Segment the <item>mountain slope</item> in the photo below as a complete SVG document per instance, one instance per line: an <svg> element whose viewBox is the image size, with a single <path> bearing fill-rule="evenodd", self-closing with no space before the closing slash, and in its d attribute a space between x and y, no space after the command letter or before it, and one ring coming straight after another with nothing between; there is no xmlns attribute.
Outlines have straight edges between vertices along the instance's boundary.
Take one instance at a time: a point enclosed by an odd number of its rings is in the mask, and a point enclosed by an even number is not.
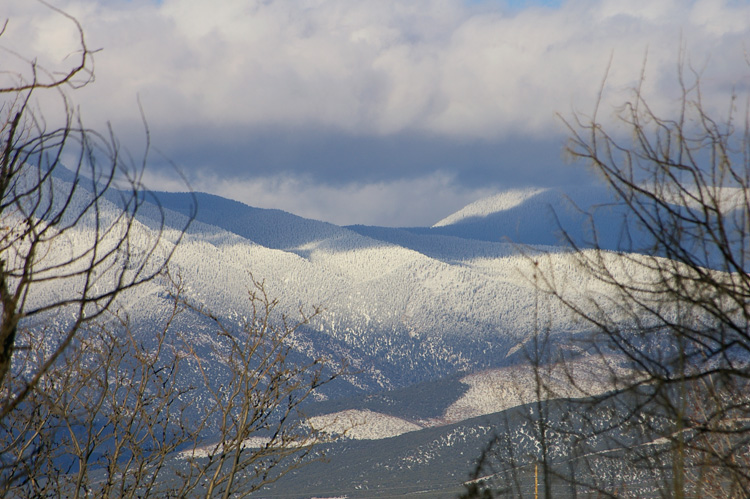
<svg viewBox="0 0 750 499"><path fill-rule="evenodd" d="M400 231L418 235L450 236L467 240L494 242L507 242L519 245L568 245L567 237L582 247L590 247L595 239L599 246L606 249L636 248L644 243L643 236L638 234L632 221L628 220L628 211L621 206L613 203L613 197L605 188L596 186L578 186L578 187L511 190L476 201L429 227L405 228ZM404 236L390 230L355 226L350 228L361 233L375 236L379 234L389 240L396 240ZM594 235L592 221L598 229Z"/></svg>
<svg viewBox="0 0 750 499"><path fill-rule="evenodd" d="M217 227L268 248L286 250L321 240L329 239L347 234L347 230L332 224L304 218L280 210L255 208L239 202L204 193L180 193L158 192L153 194L164 209L174 211L186 216L194 216L194 220L203 224Z"/></svg>
<svg viewBox="0 0 750 499"><path fill-rule="evenodd" d="M550 385L562 397L579 397L564 377L571 372L589 394L608 390L605 381L572 339L587 328L557 302L537 289L534 278L540 270L553 273L564 294L576 300L586 293L608 293L607 288L578 270L574 253L563 247L522 246L498 241L501 233L514 225L522 236L518 243L549 242L554 236L555 224L532 224L549 205L545 200L563 200L561 192L537 190L500 196L474 204L431 228L394 229L357 226L345 228L302 218L277 210L263 210L204 194L155 194L158 204L145 205L133 230L133 247L162 235L160 258L172 248L197 199L197 215L169 263L171 276L182 283L181 298L211 313L233 331L250 316L248 294L253 279L264 280L268 295L279 300L277 312L293 321L300 309L321 304L325 310L310 324L289 337L289 363L321 356L350 363L355 374L338 378L318 394L326 403L304 407L318 430L344 434L343 440L330 446L338 471L331 476L290 475L286 490L368 496L394 492L454 493L499 422L482 423L477 418L535 401L534 378L525 349L540 331L548 332L551 351L564 351L574 367L566 374L552 373ZM228 376L215 326L205 317L188 310L172 323L175 334L190 353L179 371L183 387L200 386L204 375L219 390ZM133 337L147 352L170 309L172 285L165 276L124 294L116 308L131 321ZM634 256L624 262L607 253L614 276L635 276ZM84 221L61 245L85 247L92 227ZM57 285L36 288L33 300L43 301L52 293L72 293L75 287ZM200 407L208 389L189 391L190 407ZM66 250L55 246L44 253L50 264ZM117 214L116 202L100 206L104 217ZM528 434L523 434L519 445L529 445ZM215 437L207 427L202 438ZM160 233L159 220L163 214L165 225ZM435 476L446 479L436 484Z"/></svg>
<svg viewBox="0 0 750 499"><path fill-rule="evenodd" d="M552 192L538 190L526 194L494 198L467 208L435 227L424 229L346 228L302 218L277 210L259 209L205 194L155 193L160 205L146 205L140 215L134 238L148 241L157 235L159 215L165 215L165 246L172 243L197 199L197 216L171 260L171 272L182 279L184 298L209 310L230 324L247 315L250 276L265 281L269 295L279 300L279 311L293 319L301 306L321 305L326 310L296 338L295 350L300 357L319 355L347 358L361 374L349 380L342 394L401 387L451 374L509 365L521 359L512 353L543 324L556 334L572 334L582 328L557 302L549 301L536 290L532 278L535 268L528 252L508 243L490 242L507 213L528 208L532 219L543 209L542 197ZM147 334L168 306L168 282L157 280L126 296L121 305ZM573 293L594 285L577 273L570 254L560 249L555 250L544 258L562 282L569 282ZM527 231L551 239L554 227L536 224ZM79 242L85 241L86 226L81 226ZM185 319L187 331L197 318ZM461 233L467 237L443 234L439 231ZM101 209L116 212L115 204ZM65 288L38 293L64 292Z"/></svg>

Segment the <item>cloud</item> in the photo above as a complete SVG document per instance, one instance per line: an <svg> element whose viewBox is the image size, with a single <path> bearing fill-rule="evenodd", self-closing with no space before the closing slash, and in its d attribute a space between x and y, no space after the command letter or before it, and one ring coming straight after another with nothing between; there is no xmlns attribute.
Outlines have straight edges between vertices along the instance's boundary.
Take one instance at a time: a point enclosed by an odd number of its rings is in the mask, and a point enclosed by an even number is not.
<svg viewBox="0 0 750 499"><path fill-rule="evenodd" d="M483 2L459 0L304 0L288 2L265 0L161 0L60 0L57 4L82 22L91 47L104 49L96 55L96 83L74 94L87 119L96 125L110 119L125 142L137 144L142 134L135 96L143 103L156 145L197 179L204 168L238 179L301 175L322 188L373 182L395 185L447 171L458 187L474 188L483 182L517 184L566 182L570 173L556 165L564 131L556 114L590 110L609 62L605 115L628 98L646 60L645 89L654 108L668 112L675 104L678 59L682 50L691 65L701 70L706 106L723 112L733 91L750 88L745 42L750 34L750 3L725 0L569 0L561 2L531 2L523 9L514 2ZM51 69L65 67L75 46L67 19L29 0L9 0L9 29L0 44L29 51ZM523 169L518 166L523 158L534 160ZM495 169L487 164L495 153Z"/></svg>
<svg viewBox="0 0 750 499"><path fill-rule="evenodd" d="M486 9L453 0L357 0L305 0L301 2L166 0L160 4L142 1L97 2L68 0L59 4L83 23L92 46L104 48L97 58L97 85L84 97L99 109L113 109L116 115L133 115L117 109L112 92L132 107L132 97L139 93L155 124L170 126L185 123L294 126L326 126L353 134L389 135L406 131L489 138L520 130L529 133L547 133L557 128L553 114L590 101L613 53L612 88L633 84L648 48L650 81L673 77L681 38L692 58L701 61L710 57L743 65L743 46L735 39L749 34L750 5L712 0L613 1L570 0L557 9L530 8L519 12ZM72 40L60 45L67 20L38 6L31 35L33 51L58 59ZM28 17L29 7L20 9Z"/></svg>

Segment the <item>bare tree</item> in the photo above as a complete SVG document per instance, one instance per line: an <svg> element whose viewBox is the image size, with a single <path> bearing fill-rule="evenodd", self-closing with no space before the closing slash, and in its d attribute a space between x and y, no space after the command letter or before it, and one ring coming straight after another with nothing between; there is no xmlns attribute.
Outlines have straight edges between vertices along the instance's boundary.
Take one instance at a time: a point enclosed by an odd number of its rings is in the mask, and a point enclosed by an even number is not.
<svg viewBox="0 0 750 499"><path fill-rule="evenodd" d="M78 113L71 105L66 91L88 84L92 80L93 51L88 48L81 26L75 19L53 7L47 6L69 21L79 35L78 48L72 55L73 64L60 72L43 69L29 59L27 72L4 76L11 84L0 89L0 217L0 301L3 305L0 326L0 419L8 415L30 393L73 340L78 331L104 314L121 294L152 279L163 270L182 234L179 230L169 241L164 237L162 216L157 214L149 231L137 231L136 215L147 200L141 189L140 177L147 160L147 153L138 164L123 153L111 129L103 134L85 127ZM54 334L46 334L43 348L31 336L20 334L22 326L51 319L57 320L59 327ZM63 115L62 123L49 124L35 99L42 94L56 96ZM41 358L33 370L15 371L12 361L19 351L29 349Z"/></svg>
<svg viewBox="0 0 750 499"><path fill-rule="evenodd" d="M84 490L67 482L85 483L93 450L113 437L91 422L105 411L115 407L107 398L108 377L102 375L114 364L124 368L126 338L99 329L120 296L161 275L188 225L165 234L163 213L142 188L140 179L148 159L149 135L146 127L146 152L139 162L123 153L111 129L101 133L86 127L67 94L93 81L93 51L87 45L81 25L74 18L42 1L38 2L65 18L78 36L78 49L69 55L62 70L42 68L36 61L6 50L2 54L26 63L26 70L16 73L4 72L0 106L0 320L0 400L1 454L0 487L7 493L22 484L28 496L43 496L53 491L73 491L72 497ZM148 227L135 219L144 206L149 206ZM40 101L59 104L59 109L41 108ZM67 473L57 475L49 470L67 467ZM6 19L0 31L0 40L11 21ZM137 403L146 403L147 398L132 396ZM132 414L140 413L137 405L130 408Z"/></svg>
<svg viewBox="0 0 750 499"><path fill-rule="evenodd" d="M631 424L647 435L653 445L643 447L637 460L663 463L663 493L672 497L704 497L719 490L722 497L746 497L750 491L749 443L750 387L750 279L747 259L750 248L750 101L734 96L725 116L710 116L702 97L699 75L683 67L679 68L681 95L676 116L668 119L658 116L648 104L641 86L635 89L633 100L624 105L620 117L631 137L624 143L597 121L597 111L589 121L578 117L570 126L572 137L568 150L574 157L586 160L605 181L634 222L633 253L609 253L597 248L575 252L581 271L607 288L606 296L587 296L585 300L571 299L572 294L547 280L544 289L565 303L573 312L593 326L597 334L590 340L614 362L625 362L634 375L618 380L622 387L607 396L623 402L625 418L617 425Z"/></svg>
<svg viewBox="0 0 750 499"><path fill-rule="evenodd" d="M317 445L334 438L310 422L303 412L304 404L310 401L322 385L329 383L345 372L346 365L321 356L293 359L294 348L304 336L302 330L321 310L315 307L307 314L301 307L299 319L292 322L276 311L279 301L268 296L264 283L249 275L250 287L248 291L249 313L238 327L226 322L199 306L186 304L211 320L217 333L217 342L212 344L213 364L209 365L190 347L190 358L194 360L209 394L204 404L203 428L216 428L215 442L184 452L190 469L181 476L184 485L179 494L202 495L206 497L245 497L302 465L320 457ZM216 372L217 361L223 368L223 372Z"/></svg>
<svg viewBox="0 0 750 499"><path fill-rule="evenodd" d="M25 401L0 423L0 493L5 497L183 497L244 497L302 465L321 457L316 446L332 438L309 423L301 408L322 385L336 378L343 371L320 356L303 362L292 359L292 349L301 329L317 313L316 309L292 323L274 312L278 302L267 296L263 283L253 280L248 299L249 315L241 324L227 324L197 306L187 305L178 285L171 307L142 333L135 329L126 314L109 312L108 320L87 323ZM196 329L202 323L208 330L209 352L195 352ZM16 361L34 366L38 358L30 354ZM197 383L185 383L184 379L201 380Z"/></svg>
<svg viewBox="0 0 750 499"><path fill-rule="evenodd" d="M566 460L575 464L576 473L567 472L561 464L553 473L575 485L573 493L601 497L748 497L750 491L750 276L748 266L750 239L750 106L747 95L734 95L723 116L709 110L701 91L701 76L680 62L680 97L673 117L661 117L649 104L643 86L645 72L631 99L618 110L622 134L600 122L601 93L591 116L576 115L566 123L571 135L568 154L587 163L612 191L615 202L628 216L622 231L628 244L619 251L606 251L598 241L599 228L591 216L591 239L586 247L568 237L572 251L566 258L575 260L578 272L596 285L596 292L580 293L557 276L554 256L529 253L529 260L539 271L538 289L564 304L590 331L567 341L579 341L582 348L600 360L612 377L612 389L603 394L589 393L581 399L567 402L567 413L577 415L573 427L560 422L560 415L544 421L550 427L572 431L575 437Z"/></svg>
<svg viewBox="0 0 750 499"><path fill-rule="evenodd" d="M178 447L198 438L197 428L190 425L186 413L190 405L183 397L194 390L179 386L180 358L170 339L170 329L180 310L175 306L150 329L152 341L145 345L139 341L126 316L114 315L81 328L66 350L40 380L37 386L18 407L0 422L1 493L5 497L100 497L145 497L163 492L157 485L163 470ZM16 359L21 366L39 369L40 358L23 351Z"/></svg>
<svg viewBox="0 0 750 499"><path fill-rule="evenodd" d="M93 59L78 21L40 0L69 21L80 37L74 65L61 73L45 70L28 60L28 74L11 75L12 85L0 89L3 100L0 114L0 299L3 305L0 332L0 495L8 497L127 497L244 496L319 455L315 445L329 437L309 424L300 408L322 385L336 378L345 369L321 357L296 356L295 344L317 309L292 322L275 312L278 302L267 295L264 284L250 277L248 318L241 324L228 323L184 298L181 281L171 279L166 268L188 225L166 229L163 210L143 189L139 179L148 160L148 130L146 126L146 154L138 164L122 152L111 129L105 135L85 127L65 92L91 82ZM143 324L133 324L124 307L140 285L159 280L153 284L174 288L170 307L143 331ZM44 92L56 94L63 111L63 123L51 127L34 98ZM193 333L200 323L210 338L211 351L196 352Z"/></svg>

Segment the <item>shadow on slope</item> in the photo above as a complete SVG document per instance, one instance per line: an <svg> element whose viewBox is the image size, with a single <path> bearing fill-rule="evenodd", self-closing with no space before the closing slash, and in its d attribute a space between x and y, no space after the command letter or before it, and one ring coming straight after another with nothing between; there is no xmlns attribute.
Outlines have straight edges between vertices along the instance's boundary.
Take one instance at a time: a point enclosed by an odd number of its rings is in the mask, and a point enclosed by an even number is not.
<svg viewBox="0 0 750 499"><path fill-rule="evenodd" d="M564 232L580 247L592 247L595 240L601 248L616 250L628 250L641 247L645 241L639 239L633 223L628 217L628 210L615 202L611 194L604 187L594 186L542 189L529 193L515 203L509 203L505 199L512 191L475 203L475 210L470 206L430 228L416 228L408 230L417 233L437 234L486 241L506 241L527 245L567 245ZM596 234L592 229L593 225L597 227Z"/></svg>
<svg viewBox="0 0 750 499"><path fill-rule="evenodd" d="M308 411L308 416L330 414L351 409L367 410L400 418L410 421L425 419L440 418L451 405L462 397L470 387L459 380L467 374L462 372L434 380L426 381L398 389L348 398L328 401L314 404Z"/></svg>
<svg viewBox="0 0 750 499"><path fill-rule="evenodd" d="M327 445L325 461L315 462L293 471L276 483L256 493L254 497L310 498L315 497L407 497L454 498L466 491L464 487L481 456L492 463L491 468L479 476L512 497L533 497L535 490L535 466L541 458L538 436L538 407L532 403L514 407L501 412L466 420L446 426L428 428L380 440L351 441L345 440ZM550 430L548 457L553 476L551 487L554 498L580 497L592 493L585 485L576 486L554 476L573 476L582 483L612 484L612 488L626 482L637 497L656 497L653 493L658 484L647 470L625 465L621 458L623 446L650 444L650 438L622 431L612 423L611 403L597 408L595 417L614 428L605 435L600 435L588 444L585 455L573 454L569 446L570 435L586 427L586 417L578 413L582 399L557 399L542 403L544 414L560 428L560 433Z"/></svg>
<svg viewBox="0 0 750 499"><path fill-rule="evenodd" d="M242 203L206 193L194 193L198 204L196 221L218 227L269 248L285 250L296 248L312 242L352 234L348 230L329 223L303 218L280 210L255 208ZM189 216L194 211L193 198L189 193L179 193L159 192L154 194L163 207Z"/></svg>
<svg viewBox="0 0 750 499"><path fill-rule="evenodd" d="M575 187L565 189L557 188L531 190L527 192L510 191L477 201L430 227L395 228L355 225L345 227L366 237L412 249L433 258L448 262L477 258L500 258L516 254L519 245L548 246L548 250L569 246L565 233L578 247L592 247L594 242L604 249L627 250L647 247L647 239L638 233L636 226L628 217L628 210L614 203L612 196L602 187ZM595 224L598 230L595 235L592 228Z"/></svg>
<svg viewBox="0 0 750 499"><path fill-rule="evenodd" d="M410 249L418 252L428 257L448 263L478 258L501 258L517 254L517 248L512 244L486 240L468 239L462 237L438 234L428 228L394 228L373 226L355 225L346 228L366 237Z"/></svg>

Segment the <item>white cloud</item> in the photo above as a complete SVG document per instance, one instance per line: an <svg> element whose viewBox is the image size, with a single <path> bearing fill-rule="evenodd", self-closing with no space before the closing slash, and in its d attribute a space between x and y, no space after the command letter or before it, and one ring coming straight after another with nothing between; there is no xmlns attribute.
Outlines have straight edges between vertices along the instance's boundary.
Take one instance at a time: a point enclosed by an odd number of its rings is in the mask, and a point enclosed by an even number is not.
<svg viewBox="0 0 750 499"><path fill-rule="evenodd" d="M185 122L293 125L334 127L353 133L395 134L405 130L429 131L443 134L492 137L514 130L543 133L557 127L553 113L591 102L611 53L615 53L610 83L616 89L630 84L638 75L645 51L649 49L649 79L656 81L674 75L681 36L692 59L703 61L711 56L718 68L734 65L747 70L736 35L750 35L750 5L715 0L677 1L568 0L560 9L533 8L514 14L469 6L458 0L357 0L302 0L297 2L166 0L160 5L145 1L97 3L79 0L64 0L58 4L81 20L92 46L105 48L97 57L97 84L84 95L92 111L133 118L135 95L140 94L154 125L169 126ZM33 10L33 27L23 36L34 39L33 51L58 60L71 42L65 34L66 20L42 7L30 9L28 0L11 0L11 26L20 23L27 28ZM657 98L668 99L668 87ZM711 73L710 77L735 77Z"/></svg>

